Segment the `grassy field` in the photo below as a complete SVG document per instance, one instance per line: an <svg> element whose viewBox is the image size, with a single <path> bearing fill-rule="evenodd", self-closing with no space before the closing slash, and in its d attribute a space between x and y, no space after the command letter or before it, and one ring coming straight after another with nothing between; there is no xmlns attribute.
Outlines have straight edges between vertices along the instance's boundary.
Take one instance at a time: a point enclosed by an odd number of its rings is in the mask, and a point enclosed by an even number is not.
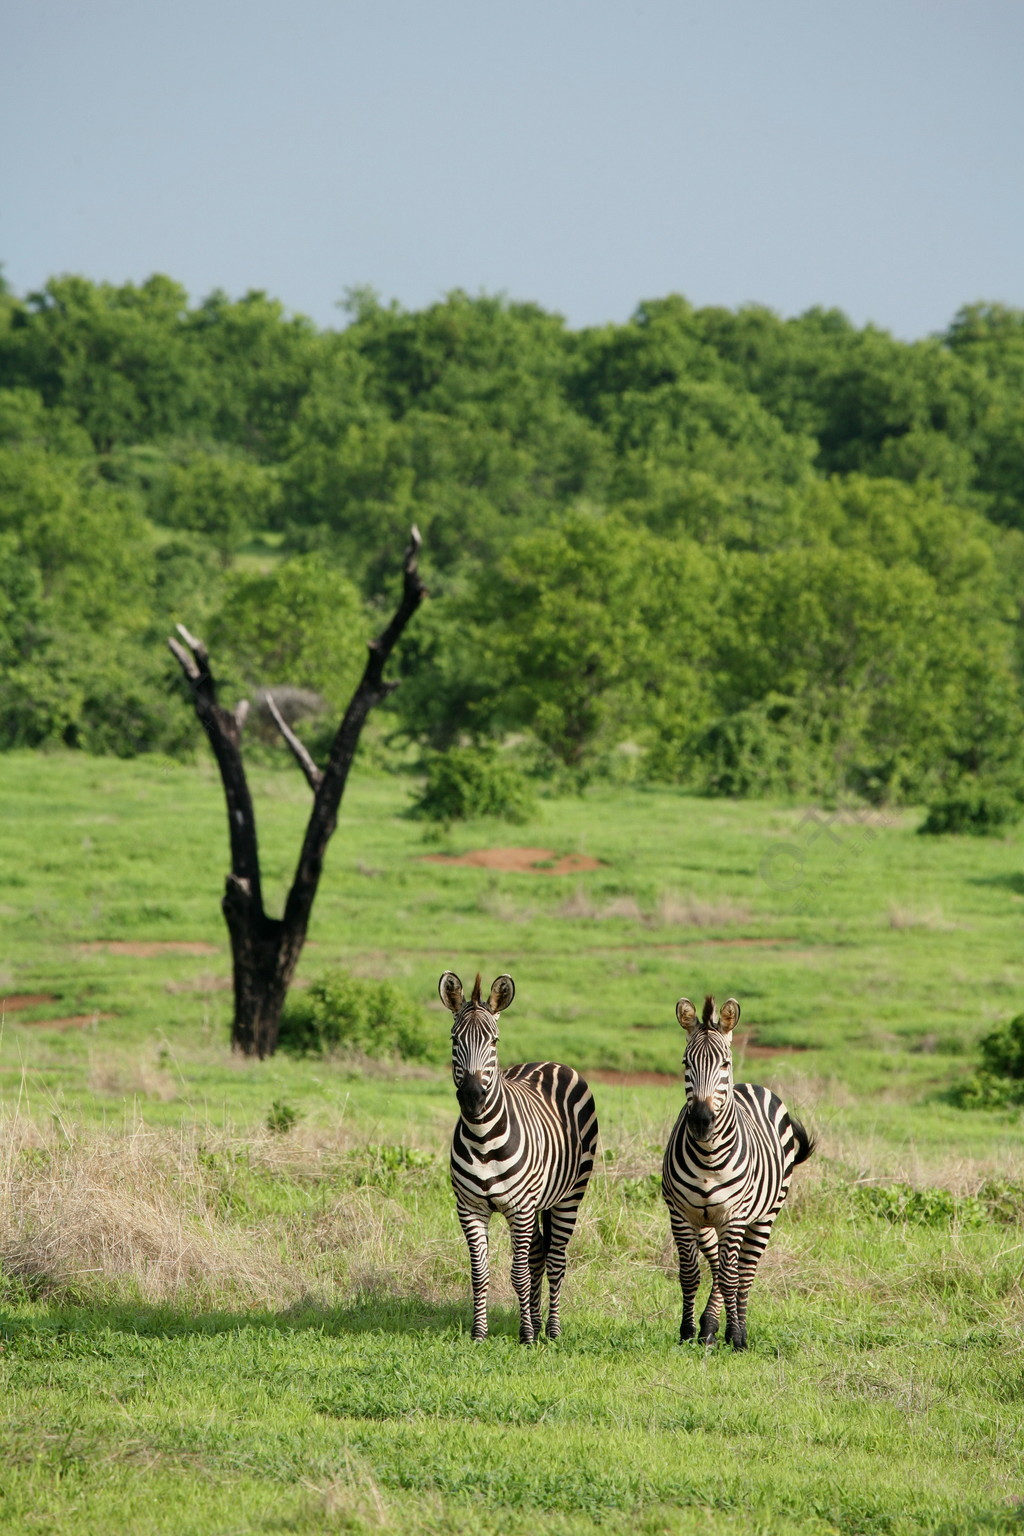
<svg viewBox="0 0 1024 1536"><path fill-rule="evenodd" d="M1021 1008L1024 886L1020 840L920 839L913 813L853 817L778 805L697 801L670 791L596 787L581 798L546 802L536 826L469 825L430 845L403 812L409 784L388 775L356 774L330 854L302 976L339 963L406 988L437 1024L437 1064L413 1069L337 1060L240 1062L227 1051L229 961L218 904L227 857L223 806L212 767L20 755L0 756L0 997L6 997L0 1052L2 1530L76 1532L392 1531L490 1533L975 1533L1024 1530L1024 1149L1017 1115L955 1110L941 1095L968 1068L977 1036ZM501 1028L505 1061L552 1055L592 1073L602 1125L601 1159L571 1252L560 1341L518 1347L505 1236L497 1226L491 1339L471 1345L468 1266L447 1183L446 1146L455 1114L437 975L513 974L518 995ZM799 1172L752 1294L750 1353L677 1347L679 1295L655 1170L680 1101L677 996L741 998L744 1077L772 1083L820 1138L819 1154ZM254 773L269 893L283 892L309 801L295 772ZM519 874L425 862L423 855L516 844L600 860L585 875ZM295 1109L295 1129L276 1135L267 1126L275 1102Z"/></svg>

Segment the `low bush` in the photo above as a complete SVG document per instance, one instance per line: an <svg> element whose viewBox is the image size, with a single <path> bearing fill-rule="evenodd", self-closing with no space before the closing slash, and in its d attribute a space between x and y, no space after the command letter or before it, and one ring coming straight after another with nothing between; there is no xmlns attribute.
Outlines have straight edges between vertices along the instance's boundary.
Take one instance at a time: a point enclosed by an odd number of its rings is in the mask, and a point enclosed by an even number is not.
<svg viewBox="0 0 1024 1536"><path fill-rule="evenodd" d="M952 1191L939 1187L916 1188L903 1182L885 1186L868 1186L857 1189L858 1202L877 1218L896 1224L942 1227L956 1223L962 1226L975 1227L985 1224L989 1212L977 1196L957 1196Z"/></svg>
<svg viewBox="0 0 1024 1536"><path fill-rule="evenodd" d="M917 1187L904 1183L859 1187L854 1192L857 1204L877 1218L895 1224L944 1228L953 1224L974 1229L988 1224L1010 1226L1024 1223L1024 1186L1018 1181L987 1179L974 1194L958 1195L946 1188L930 1186Z"/></svg>
<svg viewBox="0 0 1024 1536"><path fill-rule="evenodd" d="M925 820L918 831L926 835L957 833L979 836L999 835L1008 827L1018 822L1024 814L1024 805L1018 795L1006 785L982 780L962 779L929 803Z"/></svg>
<svg viewBox="0 0 1024 1536"><path fill-rule="evenodd" d="M516 824L530 820L537 808L532 788L518 767L502 759L491 746L453 747L428 759L426 767L426 784L409 810L412 816L446 824L479 816L491 816Z"/></svg>
<svg viewBox="0 0 1024 1536"><path fill-rule="evenodd" d="M983 1037L978 1044L982 1063L976 1071L950 1091L950 1100L962 1108L1004 1108L1024 1103L1024 1014L1020 1014Z"/></svg>
<svg viewBox="0 0 1024 1536"><path fill-rule="evenodd" d="M716 721L699 740L694 758L697 786L708 796L737 798L802 793L828 796L835 788L835 772L828 747L816 722L807 718L797 701L773 693L764 700Z"/></svg>
<svg viewBox="0 0 1024 1536"><path fill-rule="evenodd" d="M375 1058L395 1056L419 1061L430 1056L430 1036L423 1011L390 983L360 980L341 968L326 972L286 1005L279 1036L279 1047L291 1053L320 1055L335 1050L355 1050Z"/></svg>
<svg viewBox="0 0 1024 1536"><path fill-rule="evenodd" d="M285 1134L294 1128L301 1116L301 1112L284 1100L278 1098L273 1101L265 1122L268 1130L274 1134Z"/></svg>

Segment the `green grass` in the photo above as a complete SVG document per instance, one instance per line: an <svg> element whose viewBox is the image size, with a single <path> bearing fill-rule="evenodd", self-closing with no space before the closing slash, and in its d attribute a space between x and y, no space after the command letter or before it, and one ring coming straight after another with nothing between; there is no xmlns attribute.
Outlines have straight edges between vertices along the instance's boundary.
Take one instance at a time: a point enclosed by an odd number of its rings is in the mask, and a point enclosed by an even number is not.
<svg viewBox="0 0 1024 1536"><path fill-rule="evenodd" d="M977 1036L1021 1008L1021 839L917 838L915 814L816 829L800 807L699 801L668 791L609 788L546 804L535 826L467 825L435 845L402 812L409 783L363 773L354 777L330 853L302 975L337 964L393 981L426 1006L437 1030L437 1065L414 1072L334 1061L238 1062L226 1049L229 962L218 904L227 857L223 807L212 767L16 755L0 758L0 994L47 992L56 1000L6 1014L0 1046L4 1163L0 1305L0 1529L72 1532L416 1531L482 1533L961 1533L1021 1530L1024 1405L1020 1115L953 1109L940 1095L969 1065ZM501 1022L505 1061L548 1055L628 1079L596 1084L604 1150L571 1252L562 1338L527 1352L516 1344L506 1238L496 1225L491 1339L469 1342L468 1267L445 1173L446 1142L455 1116L437 975L513 974L517 1001ZM654 1170L681 1097L679 1084L628 1080L631 1072L677 1073L682 1044L673 1004L707 990L739 996L756 1045L791 1049L748 1057L743 1075L773 1083L820 1136L820 1152L799 1174L752 1293L749 1354L678 1348L679 1294ZM281 898L309 798L297 773L254 772L268 890ZM422 862L423 853L516 844L587 853L604 862L589 875L513 875ZM958 1196L910 1202L911 1221L860 1192L898 1179ZM111 954L99 942L210 944L209 954ZM784 891L764 877L797 867L784 842L801 849L802 879ZM972 1199L988 1179L1008 1192L999 1212ZM291 1129L268 1129L275 1104L297 1112ZM96 1022L56 1032L45 1021L78 1015Z"/></svg>

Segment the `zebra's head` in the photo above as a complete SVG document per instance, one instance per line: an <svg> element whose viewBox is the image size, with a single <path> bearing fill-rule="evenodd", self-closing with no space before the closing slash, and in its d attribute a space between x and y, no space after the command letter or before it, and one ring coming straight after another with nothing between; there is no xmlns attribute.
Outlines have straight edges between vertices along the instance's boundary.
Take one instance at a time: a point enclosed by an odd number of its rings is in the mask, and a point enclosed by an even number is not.
<svg viewBox="0 0 1024 1536"><path fill-rule="evenodd" d="M498 1077L497 1045L499 1037L498 1024L501 1011L511 1005L515 991L512 978L504 974L495 979L486 1003L481 1000L481 975L477 973L471 999L465 1001L461 980L453 972L445 972L439 980L439 993L442 1001L453 1015L452 1038L452 1071L459 1105L465 1119L478 1119L494 1093Z"/></svg>
<svg viewBox="0 0 1024 1536"><path fill-rule="evenodd" d="M688 1036L683 1063L687 1101L687 1126L697 1142L708 1143L714 1141L716 1124L730 1100L733 1087L732 1060L732 1032L740 1016L740 1005L734 998L727 999L719 1014L712 996L706 996L700 1019L692 1002L686 998L680 999L676 1008L677 1019Z"/></svg>

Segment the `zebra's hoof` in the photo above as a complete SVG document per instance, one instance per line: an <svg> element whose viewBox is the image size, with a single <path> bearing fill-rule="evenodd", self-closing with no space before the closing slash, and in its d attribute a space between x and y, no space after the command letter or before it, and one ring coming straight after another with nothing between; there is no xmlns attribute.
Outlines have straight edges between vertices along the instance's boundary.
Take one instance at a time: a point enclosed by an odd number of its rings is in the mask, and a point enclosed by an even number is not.
<svg viewBox="0 0 1024 1536"><path fill-rule="evenodd" d="M746 1330L737 1333L732 1337L731 1341L734 1351L745 1351L748 1347Z"/></svg>
<svg viewBox="0 0 1024 1536"><path fill-rule="evenodd" d="M546 1331L548 1339L557 1339L561 1333L561 1328L560 1324L556 1324L552 1325L549 1321Z"/></svg>

